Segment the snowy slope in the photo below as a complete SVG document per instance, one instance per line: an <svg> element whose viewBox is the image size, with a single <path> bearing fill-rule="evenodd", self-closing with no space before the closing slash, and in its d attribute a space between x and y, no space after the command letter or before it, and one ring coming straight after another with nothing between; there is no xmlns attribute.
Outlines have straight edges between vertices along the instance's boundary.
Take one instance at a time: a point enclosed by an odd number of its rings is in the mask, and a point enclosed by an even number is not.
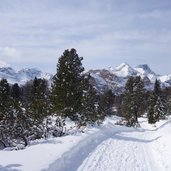
<svg viewBox="0 0 171 171"><path fill-rule="evenodd" d="M0 79L4 78L8 80L9 80L9 82L13 84L13 83L18 82L17 72L10 67L4 67L0 68Z"/></svg>
<svg viewBox="0 0 171 171"><path fill-rule="evenodd" d="M162 82L165 87L167 87L171 86L171 74L168 75L160 76L158 79Z"/></svg>
<svg viewBox="0 0 171 171"><path fill-rule="evenodd" d="M0 151L0 171L8 171L12 170L19 171L19 170L26 171L38 171L42 170L47 171L118 171L155 171L171 171L171 148L170 144L171 138L171 120L158 122L157 127L153 127L147 123L145 118L140 119L141 128L130 128L114 125L115 119L107 118L102 127L96 128L89 128L83 133L77 133L74 135L70 135L63 137L40 141L36 144L19 151Z"/></svg>
<svg viewBox="0 0 171 171"><path fill-rule="evenodd" d="M18 83L18 84L22 85L26 83L27 81L32 80L36 77L39 78L43 78L47 80L50 80L52 77L52 75L47 73L44 73L38 69L34 68L27 68L17 71L16 71L10 67L3 67L1 68L0 69L0 79L4 78L7 79L10 84Z"/></svg>
<svg viewBox="0 0 171 171"><path fill-rule="evenodd" d="M138 65L137 67L133 68L138 72L137 75L140 75L142 78L147 77L152 81L150 82L153 82L154 84L155 80L160 76L158 75L152 71L148 65L146 64L142 64L144 65Z"/></svg>
<svg viewBox="0 0 171 171"><path fill-rule="evenodd" d="M120 77L124 77L133 76L137 75L137 72L125 62L126 63L123 63L115 68L116 69L111 69L110 67L111 73L112 71L114 75L115 74Z"/></svg>

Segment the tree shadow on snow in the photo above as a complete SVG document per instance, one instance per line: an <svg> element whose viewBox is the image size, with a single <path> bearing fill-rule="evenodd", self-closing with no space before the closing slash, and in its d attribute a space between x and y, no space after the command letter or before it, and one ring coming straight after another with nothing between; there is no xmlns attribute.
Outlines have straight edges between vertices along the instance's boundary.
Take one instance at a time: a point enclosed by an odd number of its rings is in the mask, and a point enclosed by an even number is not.
<svg viewBox="0 0 171 171"><path fill-rule="evenodd" d="M114 139L126 141L129 141L143 143L150 143L159 139L160 138L162 137L160 136L159 136L153 139L149 139L145 140L147 139L142 139L131 137L122 136L117 134L115 134L113 138Z"/></svg>
<svg viewBox="0 0 171 171"><path fill-rule="evenodd" d="M145 129L145 131L156 131L163 128L168 125L171 125L171 120L168 121L161 125L157 128L153 129Z"/></svg>
<svg viewBox="0 0 171 171"><path fill-rule="evenodd" d="M48 139L46 140L47 139L40 141L35 141L31 142L31 146L35 145L46 144L61 144L62 142L62 141L54 139Z"/></svg>
<svg viewBox="0 0 171 171"><path fill-rule="evenodd" d="M20 167L22 165L18 164L12 164L4 166L0 165L0 171L23 171L20 169L16 169L16 167Z"/></svg>

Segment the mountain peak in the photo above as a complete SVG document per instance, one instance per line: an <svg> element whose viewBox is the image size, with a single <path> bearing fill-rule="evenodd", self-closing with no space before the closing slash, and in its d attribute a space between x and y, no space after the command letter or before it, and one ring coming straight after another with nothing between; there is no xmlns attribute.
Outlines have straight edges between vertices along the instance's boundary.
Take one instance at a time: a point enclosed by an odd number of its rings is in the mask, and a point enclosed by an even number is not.
<svg viewBox="0 0 171 171"><path fill-rule="evenodd" d="M115 70L122 70L124 68L132 68L130 66L127 62L123 62L123 63L116 67Z"/></svg>
<svg viewBox="0 0 171 171"><path fill-rule="evenodd" d="M0 67L0 72L3 73L11 75L16 74L16 71L10 67L9 66L7 67Z"/></svg>
<svg viewBox="0 0 171 171"><path fill-rule="evenodd" d="M21 85L25 84L27 81L32 80L36 77L39 78L43 78L47 80L50 80L52 77L52 75L47 73L44 73L40 70L36 68L26 68L22 69L17 72L12 68L10 67L4 67L0 68L0 79L4 78L8 80L8 82L12 84L17 83Z"/></svg>
<svg viewBox="0 0 171 171"><path fill-rule="evenodd" d="M138 73L127 63L125 62L121 64L122 65L117 66L113 72L115 74L118 76L123 77L134 76Z"/></svg>
<svg viewBox="0 0 171 171"><path fill-rule="evenodd" d="M158 75L154 73L147 64L140 64L142 65L138 65L136 68L135 66L135 70L144 75L145 73L145 75L152 74L152 75L156 76Z"/></svg>

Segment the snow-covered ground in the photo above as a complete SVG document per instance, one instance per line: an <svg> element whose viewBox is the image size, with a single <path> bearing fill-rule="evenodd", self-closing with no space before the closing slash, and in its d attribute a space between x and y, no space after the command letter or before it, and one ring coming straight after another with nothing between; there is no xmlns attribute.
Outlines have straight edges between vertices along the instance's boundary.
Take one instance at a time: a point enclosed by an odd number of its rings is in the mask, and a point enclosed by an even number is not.
<svg viewBox="0 0 171 171"><path fill-rule="evenodd" d="M148 124L145 118L140 119L141 128L130 128L114 125L116 118L107 118L101 127L87 128L84 133L74 133L76 134L57 138L53 138L48 140L40 140L32 145L23 150L11 151L4 150L0 151L0 171L38 171L42 170L47 171L155 171L171 171L171 120L160 121L155 127Z"/></svg>

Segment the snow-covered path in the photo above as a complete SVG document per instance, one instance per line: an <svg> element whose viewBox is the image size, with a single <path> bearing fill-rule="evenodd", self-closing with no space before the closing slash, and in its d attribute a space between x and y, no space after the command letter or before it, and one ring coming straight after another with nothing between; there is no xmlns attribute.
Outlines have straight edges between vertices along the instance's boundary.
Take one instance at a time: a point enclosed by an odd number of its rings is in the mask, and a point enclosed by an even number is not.
<svg viewBox="0 0 171 171"><path fill-rule="evenodd" d="M48 171L108 171L155 171L160 171L162 170L159 164L155 160L151 151L151 147L153 142L160 138L159 136L153 136L154 132L153 130L138 129L121 127L114 128L112 127L107 127L92 135L83 140L69 152L63 154L63 156L52 164L48 169Z"/></svg>
<svg viewBox="0 0 171 171"><path fill-rule="evenodd" d="M112 118L106 118L102 126L90 128L88 126L85 130L85 133L76 132L71 135L43 140L38 140L34 142L24 150L13 151L6 149L0 151L0 171L171 171L171 148L170 144L171 140L171 119L161 121L156 124L156 128L148 124L146 118L140 118L141 128L130 128L113 124L118 120L114 117Z"/></svg>
<svg viewBox="0 0 171 171"><path fill-rule="evenodd" d="M153 162L150 155L148 153L148 143L154 140L147 140L141 139L142 135L141 136L142 132L140 132L136 134L137 136L132 137L131 133L125 133L127 134L121 133L119 134L102 142L85 160L82 165L78 168L78 171L129 171L127 170L136 171L155 171L159 170L155 165L150 162Z"/></svg>

